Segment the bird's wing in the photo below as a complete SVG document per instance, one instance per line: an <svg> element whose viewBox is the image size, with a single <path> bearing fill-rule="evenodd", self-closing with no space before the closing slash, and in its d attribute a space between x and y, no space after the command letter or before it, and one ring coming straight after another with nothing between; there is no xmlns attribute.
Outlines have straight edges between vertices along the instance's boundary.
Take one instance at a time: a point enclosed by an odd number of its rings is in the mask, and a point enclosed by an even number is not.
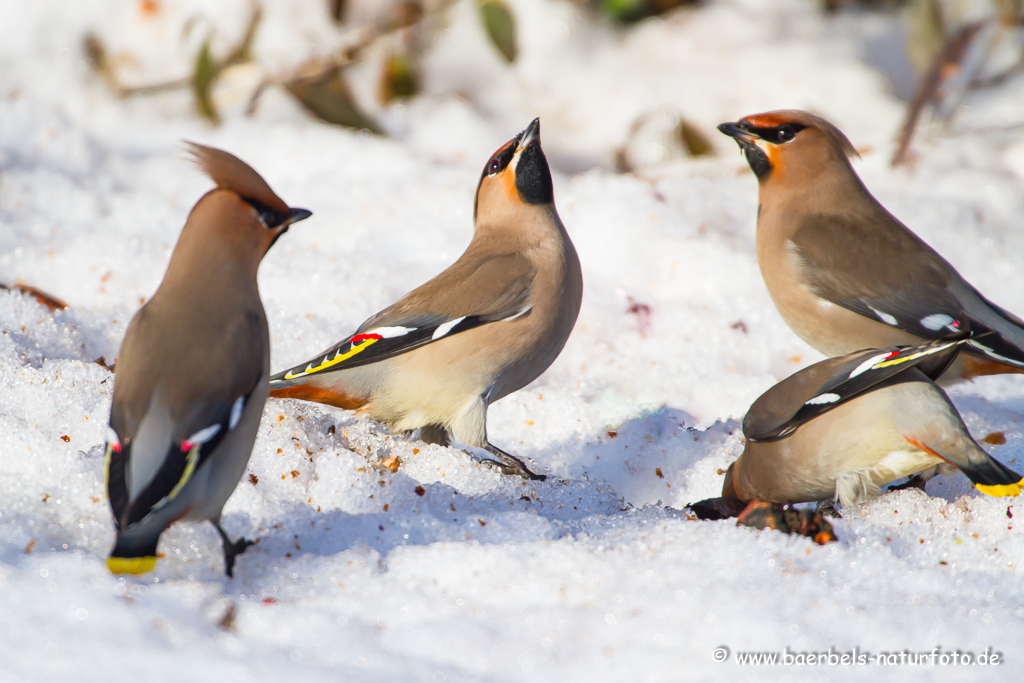
<svg viewBox="0 0 1024 683"><path fill-rule="evenodd" d="M952 290L960 279L955 270L932 249L888 214L859 216L814 215L805 220L790 238L800 278L814 293L832 303L888 325L899 328L926 339L934 339L969 331L970 321L968 314Z"/></svg>
<svg viewBox="0 0 1024 683"><path fill-rule="evenodd" d="M272 376L271 386L322 373L348 369L378 362L407 352L433 342L492 322L507 321L529 314L531 289L537 270L524 256L516 254L500 254L485 259L461 260L443 273L363 323L357 332L309 361Z"/></svg>
<svg viewBox="0 0 1024 683"><path fill-rule="evenodd" d="M198 469L211 455L222 441L238 424L251 397L262 377L249 390L231 400L197 401L191 407L188 425L166 423L172 420L169 412L158 405L160 398L155 396L135 433L139 440L121 436L112 425L108 430L106 457L106 478L108 493L118 529L127 528L176 497ZM137 488L130 485L132 458L147 458L151 476ZM183 427L189 435L183 439L170 436Z"/></svg>
<svg viewBox="0 0 1024 683"><path fill-rule="evenodd" d="M106 474L108 494L118 528L133 524L175 496L223 439L237 425L255 389L267 379L263 368L266 322L258 312L241 313L193 329L187 316L171 317L156 296L137 315L129 327L120 353L107 441ZM172 320L178 327L169 332L162 321Z"/></svg>
<svg viewBox="0 0 1024 683"><path fill-rule="evenodd" d="M820 362L801 371L774 386L755 401L742 422L745 438L752 441L774 441L785 437L807 422L858 396L862 395L914 368L933 381L946 370L967 338L942 340L922 345L873 349Z"/></svg>
<svg viewBox="0 0 1024 683"><path fill-rule="evenodd" d="M1012 337L1024 337L1019 319L988 301L964 280L949 263L889 214L880 209L868 215L846 217L817 215L806 220L792 236L791 243L801 280L819 296L837 305L869 318L929 340L970 334L974 339L964 352L1024 368L1024 350Z"/></svg>

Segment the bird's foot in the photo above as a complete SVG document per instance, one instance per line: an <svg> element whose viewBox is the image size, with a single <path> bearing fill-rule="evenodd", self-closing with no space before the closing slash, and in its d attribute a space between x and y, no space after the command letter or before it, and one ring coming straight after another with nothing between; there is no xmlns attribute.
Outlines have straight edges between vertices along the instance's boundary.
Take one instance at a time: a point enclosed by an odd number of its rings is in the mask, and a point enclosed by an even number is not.
<svg viewBox="0 0 1024 683"><path fill-rule="evenodd" d="M518 475L528 480L545 481L548 475L537 474L528 469L525 465L511 465L492 459L480 459L480 463L489 465L499 470L502 474L509 475Z"/></svg>
<svg viewBox="0 0 1024 683"><path fill-rule="evenodd" d="M836 501L832 498L829 498L818 501L816 505L815 510L816 513L826 517L837 518L841 517L840 512L836 509L835 504Z"/></svg>
<svg viewBox="0 0 1024 683"><path fill-rule="evenodd" d="M911 476L907 481L897 485L888 486L888 491L894 491L912 489L916 489L924 491L928 479L919 473Z"/></svg>
<svg viewBox="0 0 1024 683"><path fill-rule="evenodd" d="M548 475L538 474L531 471L523 461L505 452L489 443L487 443L483 448L495 458L491 459L484 459L480 462L494 466L500 470L503 474L510 475L518 475L528 480L539 481L545 481Z"/></svg>
<svg viewBox="0 0 1024 683"><path fill-rule="evenodd" d="M250 546L254 545L254 541L241 537L235 541L231 541L219 524L215 525L222 538L225 560L225 570L228 577L233 577L233 569L236 557L244 552Z"/></svg>
<svg viewBox="0 0 1024 683"><path fill-rule="evenodd" d="M445 447L450 446L450 438L447 429L441 425L435 424L431 424L420 428L418 438L425 443L430 444L434 444Z"/></svg>

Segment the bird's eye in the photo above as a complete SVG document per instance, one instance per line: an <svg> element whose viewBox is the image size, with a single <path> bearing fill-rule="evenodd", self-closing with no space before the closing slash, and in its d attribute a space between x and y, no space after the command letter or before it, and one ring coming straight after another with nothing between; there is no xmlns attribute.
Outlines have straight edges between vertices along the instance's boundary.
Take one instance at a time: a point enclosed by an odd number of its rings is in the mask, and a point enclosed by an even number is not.
<svg viewBox="0 0 1024 683"><path fill-rule="evenodd" d="M788 125L782 125L777 130L776 136L779 142L787 142L791 140L795 137L796 132L792 126Z"/></svg>
<svg viewBox="0 0 1024 683"><path fill-rule="evenodd" d="M500 161L496 158L492 159L488 166L488 175L493 175L497 173L500 169Z"/></svg>

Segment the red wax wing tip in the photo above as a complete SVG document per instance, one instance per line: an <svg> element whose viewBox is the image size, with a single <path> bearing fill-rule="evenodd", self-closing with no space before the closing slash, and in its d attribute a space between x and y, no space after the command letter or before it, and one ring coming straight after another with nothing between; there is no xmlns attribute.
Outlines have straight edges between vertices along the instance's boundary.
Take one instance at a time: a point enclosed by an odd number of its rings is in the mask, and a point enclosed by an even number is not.
<svg viewBox="0 0 1024 683"><path fill-rule="evenodd" d="M192 448L196 445L188 441L183 441L181 444L181 451L186 453L192 450Z"/></svg>
<svg viewBox="0 0 1024 683"><path fill-rule="evenodd" d="M899 355L900 351L892 351L886 356L887 360L888 358L892 358Z"/></svg>
<svg viewBox="0 0 1024 683"><path fill-rule="evenodd" d="M353 336L350 342L352 344L369 339L378 340L382 338L382 336L378 334L361 334Z"/></svg>
<svg viewBox="0 0 1024 683"><path fill-rule="evenodd" d="M120 453L122 448L120 442L114 442L110 444L110 446L111 450L116 453Z"/></svg>

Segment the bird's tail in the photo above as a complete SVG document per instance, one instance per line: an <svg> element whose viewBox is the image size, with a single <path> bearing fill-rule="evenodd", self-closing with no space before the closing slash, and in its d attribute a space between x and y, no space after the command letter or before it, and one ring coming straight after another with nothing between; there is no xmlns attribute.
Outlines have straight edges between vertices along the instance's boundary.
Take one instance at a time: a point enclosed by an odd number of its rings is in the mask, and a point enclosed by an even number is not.
<svg viewBox="0 0 1024 683"><path fill-rule="evenodd" d="M141 574L149 572L155 567L157 560L157 544L160 534L149 531L143 532L136 530L125 532L119 532L116 539L115 546L106 562L110 572L117 574Z"/></svg>
<svg viewBox="0 0 1024 683"><path fill-rule="evenodd" d="M1024 479L1020 474L1007 467L982 451L985 457L973 459L966 465L957 465L960 470L969 478L978 490L990 496L1003 497L1012 497L1021 494Z"/></svg>
<svg viewBox="0 0 1024 683"><path fill-rule="evenodd" d="M971 439L966 453L954 455L943 453L916 439L904 437L909 443L955 467L968 477L978 490L990 496L1003 497L1012 497L1020 494L1024 485L1024 477L993 458Z"/></svg>
<svg viewBox="0 0 1024 683"><path fill-rule="evenodd" d="M978 307L971 315L971 337L964 349L968 363L968 378L975 376L1011 372L1024 373L1024 321L975 292L984 305Z"/></svg>

